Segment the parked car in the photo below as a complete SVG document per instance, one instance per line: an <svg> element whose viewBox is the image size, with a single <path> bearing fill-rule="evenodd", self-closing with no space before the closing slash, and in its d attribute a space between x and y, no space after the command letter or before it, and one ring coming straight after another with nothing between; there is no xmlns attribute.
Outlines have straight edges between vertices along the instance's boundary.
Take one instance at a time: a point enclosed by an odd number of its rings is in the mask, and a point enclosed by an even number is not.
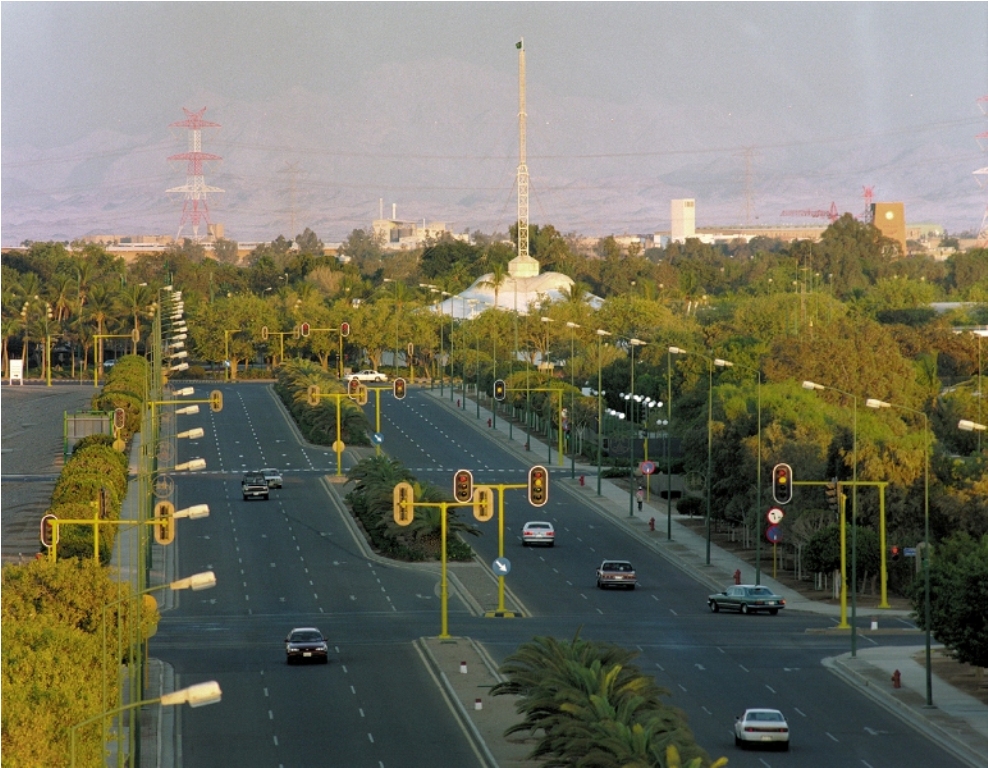
<svg viewBox="0 0 988 768"><path fill-rule="evenodd" d="M271 488L282 488L283 483L283 479L280 471L274 468L265 468L260 470L260 472L264 477L270 489Z"/></svg>
<svg viewBox="0 0 988 768"><path fill-rule="evenodd" d="M551 523L542 521L532 521L524 524L522 531L522 542L523 546L534 545L554 546L554 538L555 534L553 525Z"/></svg>
<svg viewBox="0 0 988 768"><path fill-rule="evenodd" d="M372 369L367 369L348 374L344 377L344 381L348 382L354 379L361 382L387 382L387 375Z"/></svg>
<svg viewBox="0 0 988 768"><path fill-rule="evenodd" d="M630 562L619 560L604 560L598 568L596 573L597 587L601 589L608 587L622 587L628 589L635 589L637 582L636 571Z"/></svg>
<svg viewBox="0 0 988 768"><path fill-rule="evenodd" d="M745 749L750 744L764 744L779 747L783 750L789 750L790 736L788 724L784 716L780 711L773 709L747 709L740 717L736 718L734 727L735 737L735 745Z"/></svg>
<svg viewBox="0 0 988 768"><path fill-rule="evenodd" d="M765 586L747 585L730 586L725 592L713 594L708 597L708 606L713 613L722 610L735 610L745 614L761 611L765 611L772 615L776 615L785 605L785 599L775 594Z"/></svg>
<svg viewBox="0 0 988 768"><path fill-rule="evenodd" d="M254 498L261 498L268 501L269 495L269 487L264 475L259 472L249 472L244 474L242 481L242 493L244 501Z"/></svg>
<svg viewBox="0 0 988 768"><path fill-rule="evenodd" d="M297 661L313 660L322 663L328 663L328 645L319 629L312 627L302 627L291 630L286 638L286 660L289 665Z"/></svg>

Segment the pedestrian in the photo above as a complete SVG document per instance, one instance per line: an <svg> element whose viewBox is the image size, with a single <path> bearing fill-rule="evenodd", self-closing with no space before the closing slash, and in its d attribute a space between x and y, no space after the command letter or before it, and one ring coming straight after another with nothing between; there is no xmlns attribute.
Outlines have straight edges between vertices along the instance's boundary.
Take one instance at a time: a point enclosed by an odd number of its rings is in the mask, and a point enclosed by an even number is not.
<svg viewBox="0 0 988 768"><path fill-rule="evenodd" d="M643 487L639 486L636 493L636 497L638 509L638 511L642 511L642 509L644 498L644 494Z"/></svg>

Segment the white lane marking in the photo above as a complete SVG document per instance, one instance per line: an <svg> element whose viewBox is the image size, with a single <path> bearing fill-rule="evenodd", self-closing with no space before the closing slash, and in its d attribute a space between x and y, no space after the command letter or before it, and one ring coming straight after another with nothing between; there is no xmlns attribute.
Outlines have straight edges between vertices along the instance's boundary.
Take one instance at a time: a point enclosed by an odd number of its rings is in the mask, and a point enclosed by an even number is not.
<svg viewBox="0 0 988 768"><path fill-rule="evenodd" d="M737 665L744 671L747 672L749 672L749 670L742 664Z"/></svg>
<svg viewBox="0 0 988 768"><path fill-rule="evenodd" d="M669 610L674 616L678 616L678 613L674 610L670 608Z"/></svg>
<svg viewBox="0 0 988 768"><path fill-rule="evenodd" d="M374 743L374 739L372 733L368 732L368 737L371 743Z"/></svg>
<svg viewBox="0 0 988 768"><path fill-rule="evenodd" d="M346 665L341 665L341 667L342 671L346 674L347 673L347 669Z"/></svg>
<svg viewBox="0 0 988 768"><path fill-rule="evenodd" d="M683 692L687 692L687 691L686 687L681 684L678 684L681 689Z"/></svg>
<svg viewBox="0 0 988 768"><path fill-rule="evenodd" d="M361 717L364 718L365 716L364 710L361 708L359 708L358 711Z"/></svg>
<svg viewBox="0 0 988 768"><path fill-rule="evenodd" d="M834 742L838 742L839 744L839 740L829 732L825 732L827 736L833 740Z"/></svg>
<svg viewBox="0 0 988 768"><path fill-rule="evenodd" d="M804 717L808 716L799 709L795 707L793 709L800 715Z"/></svg>
<svg viewBox="0 0 988 768"><path fill-rule="evenodd" d="M712 713L709 709L704 706L702 706L702 708L708 715L712 715Z"/></svg>
<svg viewBox="0 0 988 768"><path fill-rule="evenodd" d="M269 697L269 692L267 687L264 687L263 689L264 695L265 697Z"/></svg>
<svg viewBox="0 0 988 768"><path fill-rule="evenodd" d="M352 694L356 695L355 687L351 685L350 687L351 689Z"/></svg>
<svg viewBox="0 0 988 768"><path fill-rule="evenodd" d="M660 671L664 672L665 671L661 664L657 663L656 662L656 666Z"/></svg>
<svg viewBox="0 0 988 768"><path fill-rule="evenodd" d="M269 715L269 720L273 720L273 711L269 709L268 713Z"/></svg>
<svg viewBox="0 0 988 768"><path fill-rule="evenodd" d="M602 615L603 615L603 611L599 608L596 608L597 612Z"/></svg>
<svg viewBox="0 0 988 768"><path fill-rule="evenodd" d="M278 739L277 735L273 736L273 740L274 746L278 746L279 744Z"/></svg>
<svg viewBox="0 0 988 768"><path fill-rule="evenodd" d="M773 689L770 685L766 684L765 686L768 690L774 694L775 693L776 693L775 689Z"/></svg>

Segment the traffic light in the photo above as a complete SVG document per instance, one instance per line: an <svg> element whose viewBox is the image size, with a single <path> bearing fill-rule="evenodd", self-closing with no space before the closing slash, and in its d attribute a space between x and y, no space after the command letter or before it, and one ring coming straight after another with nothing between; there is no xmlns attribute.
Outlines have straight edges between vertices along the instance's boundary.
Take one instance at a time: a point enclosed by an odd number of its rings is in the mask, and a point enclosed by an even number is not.
<svg viewBox="0 0 988 768"><path fill-rule="evenodd" d="M126 413L123 408L117 408L114 410L113 421L113 427L118 431L123 429L126 425Z"/></svg>
<svg viewBox="0 0 988 768"><path fill-rule="evenodd" d="M900 556L900 547L895 545L890 547L891 561L897 561Z"/></svg>
<svg viewBox="0 0 988 768"><path fill-rule="evenodd" d="M268 340L269 336L269 330L267 326L263 326L261 329L261 339L265 341Z"/></svg>
<svg viewBox="0 0 988 768"><path fill-rule="evenodd" d="M488 486L479 485L475 488L474 497L473 515L478 522L487 522L493 517L495 500L494 489Z"/></svg>
<svg viewBox="0 0 988 768"><path fill-rule="evenodd" d="M40 527L40 542L44 547L49 549L58 544L58 529L55 523L57 517L52 514L46 514L41 518Z"/></svg>
<svg viewBox="0 0 988 768"><path fill-rule="evenodd" d="M223 405L223 396L221 390L213 390L210 394L210 410L213 412L218 412L222 411Z"/></svg>
<svg viewBox="0 0 988 768"><path fill-rule="evenodd" d="M350 324L347 322L342 322L340 326L340 335L343 337L348 337L350 332Z"/></svg>
<svg viewBox="0 0 988 768"><path fill-rule="evenodd" d="M175 530L174 507L170 502L162 501L156 504L154 511L154 517L155 521L154 530L154 538L157 544L167 545L173 542L175 537Z"/></svg>
<svg viewBox="0 0 988 768"><path fill-rule="evenodd" d="M312 384L307 389L307 401L310 406L317 406L319 402L320 389L318 385Z"/></svg>
<svg viewBox="0 0 988 768"><path fill-rule="evenodd" d="M404 378L398 377L393 382L393 392L395 399L400 400L404 399L406 394L406 382Z"/></svg>
<svg viewBox="0 0 988 768"><path fill-rule="evenodd" d="M307 338L310 333L310 324L306 322L303 322L300 327L301 336Z"/></svg>
<svg viewBox="0 0 988 768"><path fill-rule="evenodd" d="M363 406L368 404L368 387L362 383L358 382L356 401L358 405Z"/></svg>
<svg viewBox="0 0 988 768"><path fill-rule="evenodd" d="M506 393L506 386L504 380L499 379L494 382L494 399L498 401L504 401Z"/></svg>
<svg viewBox="0 0 988 768"><path fill-rule="evenodd" d="M347 390L348 396L352 399L356 400L359 394L361 383L357 378L353 378L348 381L347 386Z"/></svg>
<svg viewBox="0 0 988 768"><path fill-rule="evenodd" d="M473 480L472 473L468 470L458 470L454 476L453 491L454 499L458 502L462 503L471 502L473 499Z"/></svg>
<svg viewBox="0 0 988 768"><path fill-rule="evenodd" d="M528 498L529 502L532 506L539 507L543 506L547 503L548 497L548 473L545 467L540 465L536 465L529 470L528 483Z"/></svg>
<svg viewBox="0 0 988 768"><path fill-rule="evenodd" d="M828 505L833 511L838 512L839 510L839 492L837 478L835 477L832 482L828 482L825 487L826 498Z"/></svg>
<svg viewBox="0 0 988 768"><path fill-rule="evenodd" d="M792 472L791 467L787 464L781 463L774 466L772 474L772 480L773 498L777 504L782 505L789 503L792 499L793 492L792 481Z"/></svg>
<svg viewBox="0 0 988 768"><path fill-rule="evenodd" d="M401 482L396 484L393 490L394 518L395 523L401 526L407 526L413 521L414 511L413 503L414 499L414 491L412 485L407 482Z"/></svg>

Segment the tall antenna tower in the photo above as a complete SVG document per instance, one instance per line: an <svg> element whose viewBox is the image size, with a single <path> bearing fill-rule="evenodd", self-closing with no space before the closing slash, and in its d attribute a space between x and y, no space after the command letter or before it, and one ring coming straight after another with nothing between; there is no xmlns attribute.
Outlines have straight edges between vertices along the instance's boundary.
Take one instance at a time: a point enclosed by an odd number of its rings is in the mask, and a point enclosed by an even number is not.
<svg viewBox="0 0 988 768"><path fill-rule="evenodd" d="M976 238L978 246L983 248L988 246L988 205L986 205L981 224ZM978 180L979 186L983 188L988 187L988 167L983 167L973 172L976 176ZM988 132L983 132L976 137L976 138L983 152L988 148ZM988 96L984 96L977 99L977 103L983 114L988 115Z"/></svg>
<svg viewBox="0 0 988 768"><path fill-rule="evenodd" d="M199 223L204 220L208 227L210 223L206 192L223 192L223 189L206 186L203 175L203 162L210 160L221 160L219 156L201 152L201 128L221 127L203 118L206 106L197 112L193 112L183 107L187 119L173 123L168 127L188 129L188 151L168 157L168 160L187 160L187 180L185 185L166 190L170 193L184 192L183 212L176 239L180 237L186 223L191 223L194 243L200 242Z"/></svg>
<svg viewBox="0 0 988 768"><path fill-rule="evenodd" d="M519 162L517 173L518 204L517 208L518 256L509 263L509 274L515 278L537 276L539 272L538 262L529 255L529 177L527 165L527 143L526 78L524 39L515 44L519 54Z"/></svg>
<svg viewBox="0 0 988 768"><path fill-rule="evenodd" d="M873 223L873 213L872 208L874 196L874 186L863 186L863 190L864 210L861 219L864 223Z"/></svg>
<svg viewBox="0 0 988 768"><path fill-rule="evenodd" d="M526 68L524 44L523 39L516 44L519 54L519 163L517 171L518 203L518 255L522 258L529 258L529 178L527 166L527 123L526 100Z"/></svg>

